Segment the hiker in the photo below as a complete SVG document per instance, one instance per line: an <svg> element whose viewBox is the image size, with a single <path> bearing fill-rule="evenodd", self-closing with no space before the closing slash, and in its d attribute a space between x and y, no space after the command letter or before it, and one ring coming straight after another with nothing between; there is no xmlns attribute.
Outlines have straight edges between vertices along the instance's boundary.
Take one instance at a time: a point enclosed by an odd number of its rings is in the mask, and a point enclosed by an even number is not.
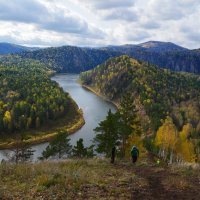
<svg viewBox="0 0 200 200"><path fill-rule="evenodd" d="M114 164L115 160L116 153L116 149L115 145L112 149L111 156L111 163Z"/></svg>
<svg viewBox="0 0 200 200"><path fill-rule="evenodd" d="M137 147L135 146L133 146L131 150L131 152L132 162L135 163L136 162L138 157L139 157L139 151Z"/></svg>

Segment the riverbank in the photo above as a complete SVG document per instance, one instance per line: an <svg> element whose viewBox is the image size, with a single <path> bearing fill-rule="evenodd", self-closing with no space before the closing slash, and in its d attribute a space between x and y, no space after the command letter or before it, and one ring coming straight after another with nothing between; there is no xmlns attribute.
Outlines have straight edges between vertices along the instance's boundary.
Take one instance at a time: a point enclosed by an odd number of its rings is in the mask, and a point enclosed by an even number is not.
<svg viewBox="0 0 200 200"><path fill-rule="evenodd" d="M112 101L100 93L95 90L96 89L90 86L86 85L85 85L80 82L78 82L82 87L90 91L103 99L108 102L114 105L116 108L117 110L119 107L119 103L114 101Z"/></svg>
<svg viewBox="0 0 200 200"><path fill-rule="evenodd" d="M81 129L85 122L83 115L83 111L80 109L79 109L73 119L69 122L69 116L67 116L61 119L55 121L52 125L48 125L39 130L31 130L23 133L26 135L27 135L27 139L23 141L28 145L33 145L51 141L58 133L58 131L64 130L65 131L70 135L76 132L80 129ZM17 143L17 142L16 138L9 138L5 141L0 141L0 150L9 149L11 149L15 147Z"/></svg>

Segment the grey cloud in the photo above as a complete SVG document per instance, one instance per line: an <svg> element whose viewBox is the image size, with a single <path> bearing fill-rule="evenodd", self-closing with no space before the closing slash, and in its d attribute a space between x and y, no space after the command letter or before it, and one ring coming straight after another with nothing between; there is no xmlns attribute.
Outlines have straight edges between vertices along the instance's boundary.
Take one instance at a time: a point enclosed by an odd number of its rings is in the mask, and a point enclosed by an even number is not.
<svg viewBox="0 0 200 200"><path fill-rule="evenodd" d="M145 22L141 24L143 28L148 29L156 29L160 28L160 24L154 21L148 21L146 22Z"/></svg>
<svg viewBox="0 0 200 200"><path fill-rule="evenodd" d="M145 40L150 37L150 34L144 30L136 30L138 29L134 30L134 28L132 32L129 30L130 31L126 34L126 38L130 41L135 41L133 42L141 41Z"/></svg>
<svg viewBox="0 0 200 200"><path fill-rule="evenodd" d="M109 15L108 13L104 18L104 19L109 20L116 20L131 21L136 21L138 18L137 14L133 11L135 10L123 9L116 9L112 11L109 11Z"/></svg>
<svg viewBox="0 0 200 200"><path fill-rule="evenodd" d="M106 10L108 9L117 8L132 7L134 4L134 0L105 0L107 1L99 0L88 0L86 1L92 4L94 8L98 9L102 9L102 10L106 9Z"/></svg>
<svg viewBox="0 0 200 200"><path fill-rule="evenodd" d="M65 10L55 7L51 10L46 7L38 1L36 0L29 1L25 0L13 0L9 2L2 0L0 0L0 20L5 21L29 23L33 24L40 29L44 29L56 32L65 33L82 34L88 37L104 38L105 33L99 29L91 26L85 21L76 15L71 13L69 10Z"/></svg>
<svg viewBox="0 0 200 200"><path fill-rule="evenodd" d="M192 30L185 32L185 34L188 40L191 41L198 43L198 44L200 48L200 43L199 45L200 41L200 32L195 32Z"/></svg>
<svg viewBox="0 0 200 200"><path fill-rule="evenodd" d="M199 1L197 0L175 0L177 1L171 0L161 0L163 1L157 0L150 0L148 5L150 6L148 7L147 7L149 12L152 12L148 15L151 15L151 13L159 20L179 20L191 14L196 10L199 5Z"/></svg>
<svg viewBox="0 0 200 200"><path fill-rule="evenodd" d="M9 21L26 22L24 23L31 22L39 22L41 13L44 15L48 14L47 10L42 4L37 1L30 1L32 2L25 0L14 0L10 1L0 0L0 20Z"/></svg>

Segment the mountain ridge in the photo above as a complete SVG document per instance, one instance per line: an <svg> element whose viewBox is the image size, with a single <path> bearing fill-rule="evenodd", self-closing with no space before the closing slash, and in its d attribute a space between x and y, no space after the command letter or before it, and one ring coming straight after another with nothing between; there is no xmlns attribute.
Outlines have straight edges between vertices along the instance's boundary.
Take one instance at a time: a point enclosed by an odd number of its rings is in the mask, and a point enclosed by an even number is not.
<svg viewBox="0 0 200 200"><path fill-rule="evenodd" d="M12 54L19 53L25 51L33 51L39 49L38 47L31 47L20 45L9 43L4 42L0 42L0 55Z"/></svg>
<svg viewBox="0 0 200 200"><path fill-rule="evenodd" d="M198 50L190 50L172 43L168 42L152 41L135 45L130 44L118 46L111 46L94 48L90 47L65 46L59 47L52 47L30 51L21 51L16 53L24 59L28 58L40 61L47 65L52 69L59 73L78 73L89 70L100 64L101 64L111 57L116 57L122 55L127 55L138 60L144 61L157 66L161 68L166 68L175 71L181 71L200 74L200 55ZM4 61L4 58L0 59Z"/></svg>

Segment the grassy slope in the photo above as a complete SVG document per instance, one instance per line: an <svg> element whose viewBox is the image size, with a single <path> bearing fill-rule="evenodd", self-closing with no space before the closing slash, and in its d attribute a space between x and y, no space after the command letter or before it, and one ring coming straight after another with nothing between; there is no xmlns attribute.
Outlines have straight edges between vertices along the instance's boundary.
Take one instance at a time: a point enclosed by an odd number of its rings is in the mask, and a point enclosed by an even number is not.
<svg viewBox="0 0 200 200"><path fill-rule="evenodd" d="M117 161L115 165L111 165L108 160L104 159L78 160L68 160L57 162L44 162L36 164L23 164L19 165L3 164L0 165L0 199L32 199L36 200L43 199L200 199L199 186L199 180L198 169L194 170L189 167L179 168L181 167L170 167L163 165L165 164L156 165L154 160L152 158L141 158L136 165L132 165L129 161Z"/></svg>

